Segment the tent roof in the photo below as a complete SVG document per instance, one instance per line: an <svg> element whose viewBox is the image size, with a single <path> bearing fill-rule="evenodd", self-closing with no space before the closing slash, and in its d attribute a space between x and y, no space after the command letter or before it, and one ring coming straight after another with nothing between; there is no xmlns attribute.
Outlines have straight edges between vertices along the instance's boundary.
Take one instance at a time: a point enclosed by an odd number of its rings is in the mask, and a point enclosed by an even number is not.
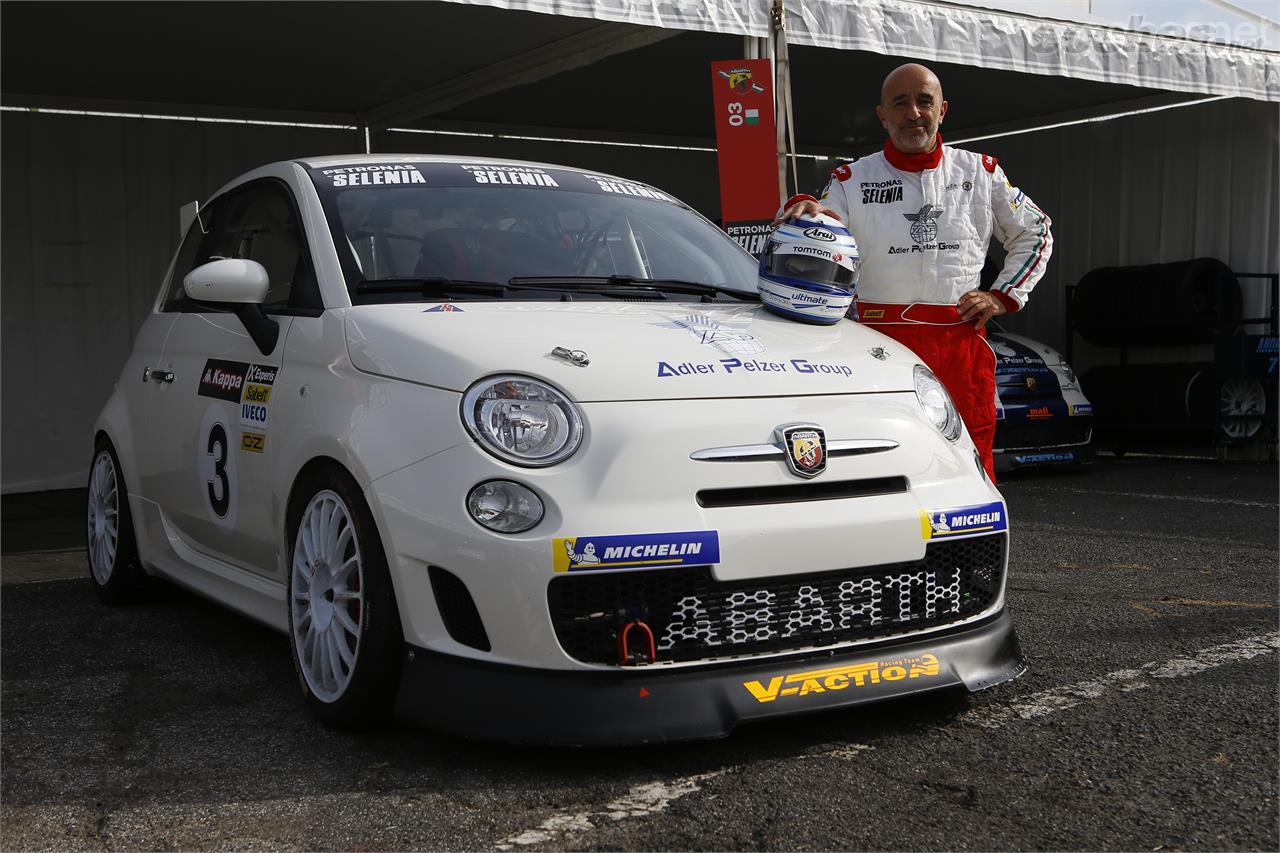
<svg viewBox="0 0 1280 853"><path fill-rule="evenodd" d="M194 115L479 132L537 130L552 136L713 144L709 61L743 56L742 32L759 30L766 5L678 0L655 4L624 0L514 0L510 2L324 3L7 3L0 7L0 74L3 105ZM907 57L928 61L940 75L951 106L945 128L952 139L1067 117L1083 117L1195 98L1185 91L1077 76L1045 76L990 64L933 59L939 49L923 43L916 54L822 47L820 12L829 16L842 9L879 9L877 14L936 13L939 5L888 0L855 4L790 0L789 28L797 127L801 151L855 154L878 147L884 136L872 111L882 76ZM963 7L947 7L959 33L965 32L964 14L996 15ZM662 28L607 19L649 20ZM960 44L958 34L934 43ZM754 18L724 11L745 8Z"/></svg>

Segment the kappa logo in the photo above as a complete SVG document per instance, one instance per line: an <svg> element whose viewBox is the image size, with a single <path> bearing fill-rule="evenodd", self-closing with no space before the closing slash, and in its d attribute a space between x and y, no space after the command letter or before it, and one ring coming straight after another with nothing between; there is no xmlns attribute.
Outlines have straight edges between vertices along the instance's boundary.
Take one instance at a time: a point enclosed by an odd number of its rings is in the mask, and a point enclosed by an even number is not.
<svg viewBox="0 0 1280 853"><path fill-rule="evenodd" d="M932 204L926 203L915 213L907 213L902 215L911 223L909 231L912 240L918 244L925 244L934 241L937 236L937 225L936 220L945 210Z"/></svg>
<svg viewBox="0 0 1280 853"><path fill-rule="evenodd" d="M244 363L213 359L207 359L197 390L198 395L236 403L240 401L242 388L250 365Z"/></svg>

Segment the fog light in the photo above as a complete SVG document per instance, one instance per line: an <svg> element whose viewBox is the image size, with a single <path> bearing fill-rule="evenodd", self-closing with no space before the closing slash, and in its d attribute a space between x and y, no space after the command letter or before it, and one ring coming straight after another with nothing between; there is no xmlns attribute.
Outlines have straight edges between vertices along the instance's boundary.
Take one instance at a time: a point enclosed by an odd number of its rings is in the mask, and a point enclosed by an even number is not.
<svg viewBox="0 0 1280 853"><path fill-rule="evenodd" d="M501 480L494 480L479 484L470 491L467 498L467 508L472 517L483 526L498 533L518 533L528 530L540 522L544 514L544 506L539 497L530 489L517 483Z"/></svg>

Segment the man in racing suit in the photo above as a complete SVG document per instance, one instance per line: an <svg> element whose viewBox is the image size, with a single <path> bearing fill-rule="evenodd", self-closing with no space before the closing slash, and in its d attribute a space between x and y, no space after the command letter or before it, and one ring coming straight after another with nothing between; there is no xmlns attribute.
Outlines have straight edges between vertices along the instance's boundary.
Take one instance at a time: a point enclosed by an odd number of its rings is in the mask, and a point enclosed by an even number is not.
<svg viewBox="0 0 1280 853"><path fill-rule="evenodd" d="M909 63L892 71L884 82L877 114L888 135L883 151L836 168L821 198L799 195L787 201L777 221L823 212L845 221L861 250L861 266L856 293L857 319L913 349L947 387L994 483L992 448L995 430L995 357L985 339L985 323L992 317L1021 309L1043 274L1052 249L1049 217L1009 182L995 158L945 146L938 129L948 109L937 77L924 66ZM978 289L981 271L993 233L1008 251L1004 267L989 292Z"/></svg>

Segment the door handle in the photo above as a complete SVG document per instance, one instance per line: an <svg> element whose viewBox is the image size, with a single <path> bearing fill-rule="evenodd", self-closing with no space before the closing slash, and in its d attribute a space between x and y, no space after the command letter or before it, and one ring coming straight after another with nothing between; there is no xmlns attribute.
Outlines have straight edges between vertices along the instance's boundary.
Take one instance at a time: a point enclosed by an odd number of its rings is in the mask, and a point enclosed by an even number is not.
<svg viewBox="0 0 1280 853"><path fill-rule="evenodd" d="M150 377L152 380L157 382L172 383L175 378L174 372L155 369L150 371Z"/></svg>

